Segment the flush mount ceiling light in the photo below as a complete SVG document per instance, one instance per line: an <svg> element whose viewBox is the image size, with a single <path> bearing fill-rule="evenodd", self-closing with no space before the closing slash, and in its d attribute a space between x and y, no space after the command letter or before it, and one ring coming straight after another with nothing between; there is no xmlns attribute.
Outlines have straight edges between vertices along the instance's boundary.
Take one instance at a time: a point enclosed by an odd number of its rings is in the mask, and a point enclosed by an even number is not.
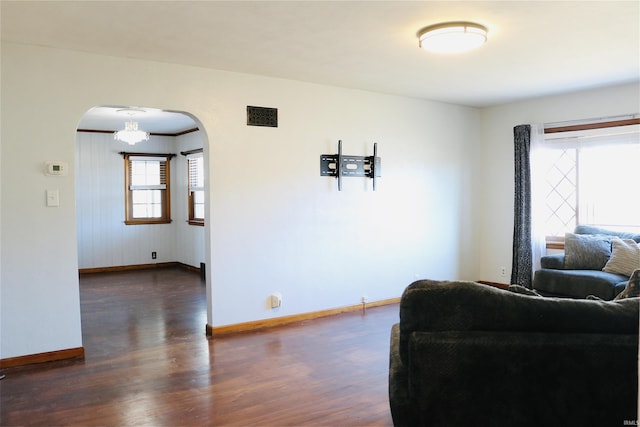
<svg viewBox="0 0 640 427"><path fill-rule="evenodd" d="M149 140L149 133L138 129L138 123L131 119L125 123L125 129L114 132L114 139L122 141L127 143L133 145L144 140ZM141 109L130 108L128 109L121 109L116 112L132 116L139 113L143 113L146 111Z"/></svg>
<svg viewBox="0 0 640 427"><path fill-rule="evenodd" d="M424 28L418 32L419 46L426 50L437 53L459 53L468 51L477 48L486 42L487 38L487 28L479 24L468 22L447 22L429 26Z"/></svg>

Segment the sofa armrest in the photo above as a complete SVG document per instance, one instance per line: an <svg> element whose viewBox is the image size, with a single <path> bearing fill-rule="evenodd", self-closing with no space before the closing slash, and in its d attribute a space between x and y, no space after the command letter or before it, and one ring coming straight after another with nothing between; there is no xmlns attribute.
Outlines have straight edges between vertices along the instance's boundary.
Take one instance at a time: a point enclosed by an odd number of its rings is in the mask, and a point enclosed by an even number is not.
<svg viewBox="0 0 640 427"><path fill-rule="evenodd" d="M391 332L390 353L390 360L388 385L389 389L389 401L394 427L411 426L416 418L415 407L411 398L408 387L409 381L407 366L403 362L400 356L399 349L399 343L400 331L399 324L395 324L392 328Z"/></svg>
<svg viewBox="0 0 640 427"><path fill-rule="evenodd" d="M564 254L555 254L553 255L549 255L541 257L541 267L549 269L564 269L564 258L565 258Z"/></svg>

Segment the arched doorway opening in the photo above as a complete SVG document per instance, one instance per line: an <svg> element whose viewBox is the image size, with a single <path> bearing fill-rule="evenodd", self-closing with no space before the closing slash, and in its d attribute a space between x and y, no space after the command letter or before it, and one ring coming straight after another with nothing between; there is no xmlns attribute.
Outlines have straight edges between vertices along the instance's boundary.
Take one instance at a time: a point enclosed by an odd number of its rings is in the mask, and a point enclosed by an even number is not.
<svg viewBox="0 0 640 427"><path fill-rule="evenodd" d="M207 162L208 140L201 122L192 114L181 111L170 111L153 108L124 106L97 106L88 110L80 120L77 128L75 165L78 268L81 273L141 268L175 263L195 270L205 270L209 257L206 234L209 227L207 223L208 201L204 196L208 193ZM114 133L126 128L130 122L135 123L137 130L147 134L142 140L132 143L114 138ZM168 221L159 221L155 219L158 197L169 207ZM134 170L138 171L141 165L149 170L149 182L130 182ZM191 205L194 191L198 192L195 211ZM190 164L199 163L201 168L189 168ZM211 282L207 277L207 295ZM155 172L162 181L155 182ZM211 312L210 304L207 300L207 312ZM159 159L165 156L165 166ZM141 215L151 221L141 220ZM196 212L196 220L191 216Z"/></svg>

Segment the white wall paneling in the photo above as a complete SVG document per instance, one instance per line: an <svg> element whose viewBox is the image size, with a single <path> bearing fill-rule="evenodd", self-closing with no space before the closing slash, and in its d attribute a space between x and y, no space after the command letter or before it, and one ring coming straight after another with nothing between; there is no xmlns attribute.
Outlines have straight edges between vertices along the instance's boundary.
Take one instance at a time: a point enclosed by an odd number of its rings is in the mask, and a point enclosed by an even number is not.
<svg viewBox="0 0 640 427"><path fill-rule="evenodd" d="M204 228L187 224L186 158L178 153L191 149L202 147L202 137L199 131L177 137L161 136L151 136L149 141L143 141L133 146L114 140L112 134L87 132L77 132L76 178L76 192L78 247L78 262L81 269L158 263L177 261L197 268L204 259ZM169 153L178 154L171 161L171 204L172 224L124 225L124 161L120 151L151 153ZM157 259L153 260L150 254L157 251Z"/></svg>

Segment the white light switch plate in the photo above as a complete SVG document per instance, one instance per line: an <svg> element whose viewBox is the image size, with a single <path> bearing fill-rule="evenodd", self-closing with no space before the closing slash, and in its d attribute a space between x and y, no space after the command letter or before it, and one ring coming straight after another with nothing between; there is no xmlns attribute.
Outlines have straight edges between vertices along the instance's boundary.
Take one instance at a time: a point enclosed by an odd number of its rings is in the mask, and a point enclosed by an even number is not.
<svg viewBox="0 0 640 427"><path fill-rule="evenodd" d="M47 207L58 207L59 205L59 192L58 188L53 190L46 190L46 203Z"/></svg>

